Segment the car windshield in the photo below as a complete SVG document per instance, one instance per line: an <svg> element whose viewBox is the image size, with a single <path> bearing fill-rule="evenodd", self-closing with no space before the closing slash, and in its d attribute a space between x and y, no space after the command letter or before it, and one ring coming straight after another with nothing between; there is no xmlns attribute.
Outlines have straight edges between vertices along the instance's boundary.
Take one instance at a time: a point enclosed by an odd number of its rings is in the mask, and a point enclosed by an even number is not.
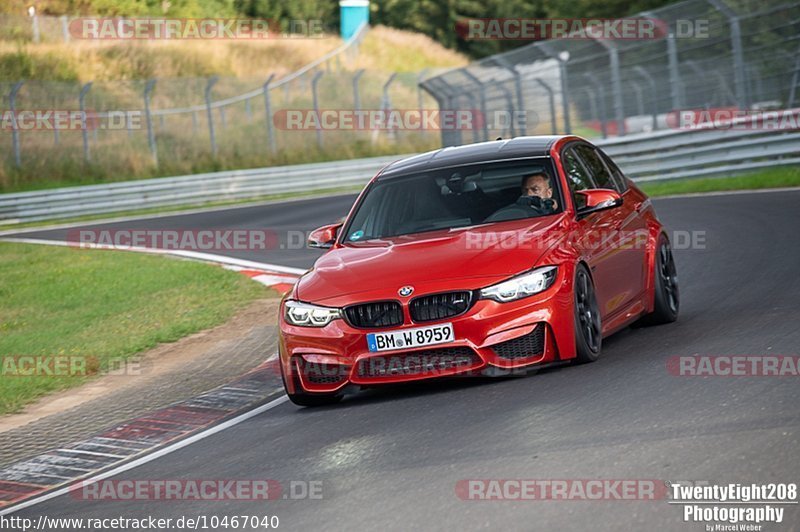
<svg viewBox="0 0 800 532"><path fill-rule="evenodd" d="M490 223L551 215L560 211L562 204L552 164L549 157L520 161L471 165L430 171L406 176L379 179L371 185L345 229L344 242L353 242Z"/></svg>

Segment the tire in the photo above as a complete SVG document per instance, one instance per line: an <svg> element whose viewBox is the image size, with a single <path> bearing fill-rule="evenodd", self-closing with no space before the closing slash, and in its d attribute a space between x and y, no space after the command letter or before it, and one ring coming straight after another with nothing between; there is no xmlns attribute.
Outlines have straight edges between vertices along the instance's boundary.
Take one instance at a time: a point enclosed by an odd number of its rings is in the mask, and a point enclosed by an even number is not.
<svg viewBox="0 0 800 532"><path fill-rule="evenodd" d="M286 380L281 367L281 375L284 388L286 394L292 403L299 406L308 407L316 407L336 404L342 400L343 396L339 393L327 394L290 393L286 384ZM295 389L302 389L298 379L295 379Z"/></svg>
<svg viewBox="0 0 800 532"><path fill-rule="evenodd" d="M577 362L582 364L596 361L601 354L602 342L602 326L593 283L588 270L585 265L579 264L576 269L574 291L574 318Z"/></svg>
<svg viewBox="0 0 800 532"><path fill-rule="evenodd" d="M640 320L642 325L654 325L670 323L677 320L680 305L679 296L678 278L670 243L663 234L658 241L654 263L655 296L654 301L654 310Z"/></svg>

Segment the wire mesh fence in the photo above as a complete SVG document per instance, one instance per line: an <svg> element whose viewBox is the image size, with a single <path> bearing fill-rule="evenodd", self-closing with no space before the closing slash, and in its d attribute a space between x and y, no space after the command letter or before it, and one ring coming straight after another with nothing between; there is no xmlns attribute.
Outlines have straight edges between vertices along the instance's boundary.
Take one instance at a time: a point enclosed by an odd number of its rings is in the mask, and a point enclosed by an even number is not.
<svg viewBox="0 0 800 532"><path fill-rule="evenodd" d="M575 133L589 137L621 135L680 126L681 119L694 116L686 111L752 111L795 107L800 101L800 2L777 0L687 0L629 17L628 21L649 22L652 30L633 38L614 38L602 33L579 32L557 39L536 42L427 79L423 85L443 109L478 109L486 117L483 129L465 133L457 130L441 132L444 146L516 134ZM503 33L483 33L475 38L502 38ZM497 120L496 116L517 116L516 120ZM508 21L499 20L500 28Z"/></svg>
<svg viewBox="0 0 800 532"><path fill-rule="evenodd" d="M132 176L174 175L231 168L241 168L415 151L438 146L438 132L429 130L399 131L352 127L322 128L307 120L329 111L433 108L436 103L418 84L427 72L388 72L353 68L359 46L367 30L366 26L342 46L289 75L258 78L222 77L156 79L75 83L23 80L0 83L0 106L4 111L2 134L6 189L18 189L17 179L33 179L40 173L80 174L110 180ZM305 120L298 124L286 119L288 114L297 111Z"/></svg>

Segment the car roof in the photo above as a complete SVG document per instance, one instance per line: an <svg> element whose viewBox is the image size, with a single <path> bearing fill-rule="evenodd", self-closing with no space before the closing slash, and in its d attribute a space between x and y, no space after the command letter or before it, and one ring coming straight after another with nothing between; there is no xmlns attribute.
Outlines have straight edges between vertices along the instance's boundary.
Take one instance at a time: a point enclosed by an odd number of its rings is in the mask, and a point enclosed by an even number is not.
<svg viewBox="0 0 800 532"><path fill-rule="evenodd" d="M417 155L391 163L379 174L378 179L390 178L418 172L484 162L504 161L535 157L548 157L551 146L557 141L565 136L549 135L547 136L526 136L510 139L447 147Z"/></svg>

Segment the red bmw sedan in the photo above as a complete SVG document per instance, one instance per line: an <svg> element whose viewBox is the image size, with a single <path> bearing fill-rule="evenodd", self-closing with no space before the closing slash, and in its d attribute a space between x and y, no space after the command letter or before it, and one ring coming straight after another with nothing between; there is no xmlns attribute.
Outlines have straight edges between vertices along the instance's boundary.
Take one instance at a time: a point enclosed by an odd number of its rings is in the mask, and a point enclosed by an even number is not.
<svg viewBox="0 0 800 532"><path fill-rule="evenodd" d="M635 322L662 323L676 321L679 307L677 276L669 239L647 196L598 148L576 136L535 136L446 148L398 161L382 169L362 191L344 222L323 227L311 233L309 245L328 249L282 301L280 313L280 366L287 394L295 404L310 406L337 402L348 389L467 374L500 374L569 361L592 362L600 356L603 338Z"/></svg>

